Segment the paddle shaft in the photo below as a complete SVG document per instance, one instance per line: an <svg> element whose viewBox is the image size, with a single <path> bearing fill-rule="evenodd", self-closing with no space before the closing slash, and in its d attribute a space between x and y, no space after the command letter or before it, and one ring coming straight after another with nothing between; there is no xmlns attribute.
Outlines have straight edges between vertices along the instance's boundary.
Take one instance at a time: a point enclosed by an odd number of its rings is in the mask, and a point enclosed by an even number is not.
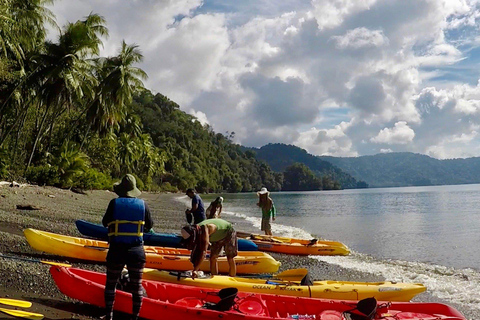
<svg viewBox="0 0 480 320"><path fill-rule="evenodd" d="M71 267L71 265L69 264L61 263L46 261L38 259L30 258L25 258L16 256L6 255L2 253L0 253L0 258L6 258L20 260L30 262L34 262L52 265L55 265L67 267Z"/></svg>

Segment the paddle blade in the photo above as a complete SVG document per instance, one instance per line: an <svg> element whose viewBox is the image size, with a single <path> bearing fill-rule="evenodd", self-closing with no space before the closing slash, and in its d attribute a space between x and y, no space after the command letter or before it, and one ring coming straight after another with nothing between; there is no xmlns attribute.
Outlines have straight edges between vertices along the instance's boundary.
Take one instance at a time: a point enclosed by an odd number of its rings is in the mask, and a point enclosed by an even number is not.
<svg viewBox="0 0 480 320"><path fill-rule="evenodd" d="M0 304L8 305L13 306L25 308L28 308L32 306L32 303L28 301L20 300L5 298L0 298Z"/></svg>
<svg viewBox="0 0 480 320"><path fill-rule="evenodd" d="M273 278L281 280L290 281L300 281L308 274L308 270L304 268L300 268L296 269L292 269L286 270L278 274L273 276Z"/></svg>
<svg viewBox="0 0 480 320"><path fill-rule="evenodd" d="M2 312L8 314L12 316L35 320L40 320L44 318L44 315L42 314L35 313L19 310L14 310L10 309L0 308L0 312Z"/></svg>

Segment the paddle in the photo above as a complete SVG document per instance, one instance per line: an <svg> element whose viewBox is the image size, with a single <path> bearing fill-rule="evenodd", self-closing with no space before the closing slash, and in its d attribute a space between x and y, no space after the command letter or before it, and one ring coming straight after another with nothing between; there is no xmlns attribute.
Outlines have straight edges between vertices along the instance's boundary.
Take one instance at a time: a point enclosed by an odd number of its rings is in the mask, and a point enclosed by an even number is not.
<svg viewBox="0 0 480 320"><path fill-rule="evenodd" d="M268 278L280 280L285 281L300 281L308 274L308 270L304 268L299 268L297 269L290 269L274 275L243 275L240 277L247 278Z"/></svg>
<svg viewBox="0 0 480 320"><path fill-rule="evenodd" d="M14 310L10 309L0 308L0 312L2 312L8 314L12 316L18 317L35 320L39 320L44 318L44 315L42 314L35 313L19 310Z"/></svg>
<svg viewBox="0 0 480 320"><path fill-rule="evenodd" d="M15 306L17 307L28 308L32 306L32 303L28 301L20 300L5 298L0 298L0 304Z"/></svg>
<svg viewBox="0 0 480 320"><path fill-rule="evenodd" d="M31 258L26 258L8 255L6 255L2 253L0 253L0 257L3 258L7 258L14 259L31 262L36 262L46 264L59 266L66 267L70 267L73 265L62 263L54 262L37 259Z"/></svg>
<svg viewBox="0 0 480 320"><path fill-rule="evenodd" d="M297 269L292 269L286 270L278 274L272 276L272 278L287 281L300 281L308 274L308 270L305 268L299 268Z"/></svg>

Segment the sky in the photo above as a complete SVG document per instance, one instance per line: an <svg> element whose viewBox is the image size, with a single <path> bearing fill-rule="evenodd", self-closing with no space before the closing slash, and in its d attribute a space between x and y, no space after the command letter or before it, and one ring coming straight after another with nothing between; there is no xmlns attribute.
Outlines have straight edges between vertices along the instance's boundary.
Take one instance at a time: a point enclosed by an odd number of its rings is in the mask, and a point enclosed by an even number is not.
<svg viewBox="0 0 480 320"><path fill-rule="evenodd" d="M57 0L51 8L60 26L82 19L92 12L105 17L110 36L104 42L102 56L112 56L118 53L122 40L139 46L145 58L139 66L150 76L143 84L153 92L162 94L179 104L180 108L220 133L235 132L233 141L249 147L260 147L269 143L292 144L305 149L311 154L347 157L390 152L416 152L440 159L480 156L480 0L200 0Z"/></svg>

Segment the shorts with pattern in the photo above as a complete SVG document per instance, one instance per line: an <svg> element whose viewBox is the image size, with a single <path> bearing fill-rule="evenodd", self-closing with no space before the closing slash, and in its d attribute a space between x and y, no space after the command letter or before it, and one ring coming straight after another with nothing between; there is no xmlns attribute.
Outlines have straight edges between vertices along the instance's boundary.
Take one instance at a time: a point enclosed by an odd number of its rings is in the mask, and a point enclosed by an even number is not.
<svg viewBox="0 0 480 320"><path fill-rule="evenodd" d="M213 257L218 257L222 248L224 248L225 254L228 258L233 258L238 255L238 243L237 238L236 231L232 228L224 238L211 244L210 252L210 256Z"/></svg>
<svg viewBox="0 0 480 320"><path fill-rule="evenodd" d="M262 218L261 223L261 231L271 231L271 229L270 218Z"/></svg>

